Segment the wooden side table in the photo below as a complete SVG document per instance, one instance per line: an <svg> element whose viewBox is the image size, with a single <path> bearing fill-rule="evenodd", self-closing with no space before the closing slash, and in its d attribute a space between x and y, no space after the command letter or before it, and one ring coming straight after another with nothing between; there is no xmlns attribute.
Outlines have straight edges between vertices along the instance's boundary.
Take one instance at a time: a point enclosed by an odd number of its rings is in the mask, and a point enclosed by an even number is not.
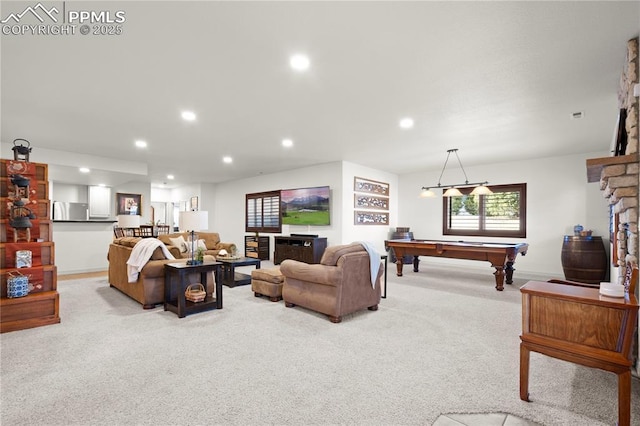
<svg viewBox="0 0 640 426"><path fill-rule="evenodd" d="M234 271L236 267L245 266L255 266L256 269L260 269L261 265L261 260L257 258L244 257L227 259L218 256L217 260L223 264L223 283L229 287L233 287L250 284L251 282L251 275L246 274Z"/></svg>
<svg viewBox="0 0 640 426"><path fill-rule="evenodd" d="M185 263L171 263L165 264L165 294L164 311L168 310L177 314L180 319L187 315L210 310L223 308L222 279L221 269L223 263L210 261L206 261L202 264L198 265L188 265ZM200 282L206 287L208 272L213 272L215 277L215 298L213 294L207 294L204 301L195 303L185 299L185 292L189 284L188 280L188 276L193 273L200 273ZM176 299L172 299L171 294L172 287L176 291Z"/></svg>
<svg viewBox="0 0 640 426"><path fill-rule="evenodd" d="M618 375L618 426L630 426L632 346L638 315L638 301L634 295L629 295L623 298L613 298L600 295L599 289L544 282L530 281L521 288L523 316L523 328L520 347L520 398L525 401L529 401L528 385L530 350L559 359L590 367L612 372Z"/></svg>

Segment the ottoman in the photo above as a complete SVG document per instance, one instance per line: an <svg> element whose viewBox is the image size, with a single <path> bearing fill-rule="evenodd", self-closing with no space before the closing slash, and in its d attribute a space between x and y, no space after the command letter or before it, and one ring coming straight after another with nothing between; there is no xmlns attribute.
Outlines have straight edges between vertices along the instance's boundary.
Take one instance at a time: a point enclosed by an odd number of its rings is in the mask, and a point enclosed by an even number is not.
<svg viewBox="0 0 640 426"><path fill-rule="evenodd" d="M268 297L271 301L276 302L282 299L282 287L284 280L284 276L281 274L279 266L274 268L266 269L256 269L251 272L251 287L255 297L259 297L262 295Z"/></svg>

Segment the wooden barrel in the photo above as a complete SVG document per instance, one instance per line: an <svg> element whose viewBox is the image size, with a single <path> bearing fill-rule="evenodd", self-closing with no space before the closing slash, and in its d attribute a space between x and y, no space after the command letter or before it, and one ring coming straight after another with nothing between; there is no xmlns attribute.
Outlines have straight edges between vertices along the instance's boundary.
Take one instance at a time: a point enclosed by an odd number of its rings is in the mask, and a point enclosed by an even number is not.
<svg viewBox="0 0 640 426"><path fill-rule="evenodd" d="M609 264L604 245L601 237L593 236L565 236L562 248L561 258L565 279L584 283L597 284L606 280Z"/></svg>
<svg viewBox="0 0 640 426"><path fill-rule="evenodd" d="M396 231L390 234L390 239L395 240L413 240L413 233L409 231L410 227L396 227ZM403 257L403 264L412 264L413 260L413 256L407 255ZM390 253L389 260L392 263L396 263L397 259L393 250L394 249L390 249Z"/></svg>

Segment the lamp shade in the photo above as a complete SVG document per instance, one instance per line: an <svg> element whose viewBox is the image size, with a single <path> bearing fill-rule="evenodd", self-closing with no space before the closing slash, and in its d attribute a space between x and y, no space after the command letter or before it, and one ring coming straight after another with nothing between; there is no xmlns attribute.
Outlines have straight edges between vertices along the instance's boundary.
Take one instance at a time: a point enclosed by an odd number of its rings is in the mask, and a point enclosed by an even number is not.
<svg viewBox="0 0 640 426"><path fill-rule="evenodd" d="M203 230L208 229L208 211L181 211L179 214L179 228L181 232L190 231L199 231Z"/></svg>
<svg viewBox="0 0 640 426"><path fill-rule="evenodd" d="M477 185L470 194L475 195L489 195L494 193L489 188L485 186L489 181L470 183L463 166L457 153L458 149L449 149L447 152L447 156L438 181L437 188L442 188L449 187L443 194L443 197L456 197L463 196L462 192L457 188L462 187L466 188ZM458 161L459 166L463 173L465 179L464 184L451 184L447 185L441 184L441 179L448 164L449 158L452 153L454 153ZM431 189L437 186L433 185L428 187L423 186L421 195L420 196L424 198L428 197L432 197L435 195Z"/></svg>
<svg viewBox="0 0 640 426"><path fill-rule="evenodd" d="M453 188L454 187L447 189L442 196L447 197L461 196L463 195L457 188Z"/></svg>
<svg viewBox="0 0 640 426"><path fill-rule="evenodd" d="M119 215L117 216L118 222L118 226L122 228L139 228L141 222L140 217L141 219L140 215Z"/></svg>
<svg viewBox="0 0 640 426"><path fill-rule="evenodd" d="M420 197L425 198L434 197L436 196L435 192L430 189L423 188L420 194Z"/></svg>
<svg viewBox="0 0 640 426"><path fill-rule="evenodd" d="M493 194L493 191L487 187L483 185L480 185L473 189L473 192L472 190L471 195L489 195Z"/></svg>

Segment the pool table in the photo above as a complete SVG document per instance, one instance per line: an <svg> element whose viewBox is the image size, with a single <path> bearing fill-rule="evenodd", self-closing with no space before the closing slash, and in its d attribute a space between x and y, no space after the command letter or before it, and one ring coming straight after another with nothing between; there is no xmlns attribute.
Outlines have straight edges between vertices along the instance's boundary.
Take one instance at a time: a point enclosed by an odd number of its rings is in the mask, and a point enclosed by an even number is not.
<svg viewBox="0 0 640 426"><path fill-rule="evenodd" d="M396 263L398 276L402 276L403 265L402 260L404 255L414 256L413 262L414 272L418 272L419 256L427 256L486 261L490 262L495 269L494 273L497 292L504 289L505 276L507 285L513 283L513 265L518 254L526 255L528 247L528 243L499 243L431 240L410 239L406 240L385 240L385 248L393 250L398 261Z"/></svg>

